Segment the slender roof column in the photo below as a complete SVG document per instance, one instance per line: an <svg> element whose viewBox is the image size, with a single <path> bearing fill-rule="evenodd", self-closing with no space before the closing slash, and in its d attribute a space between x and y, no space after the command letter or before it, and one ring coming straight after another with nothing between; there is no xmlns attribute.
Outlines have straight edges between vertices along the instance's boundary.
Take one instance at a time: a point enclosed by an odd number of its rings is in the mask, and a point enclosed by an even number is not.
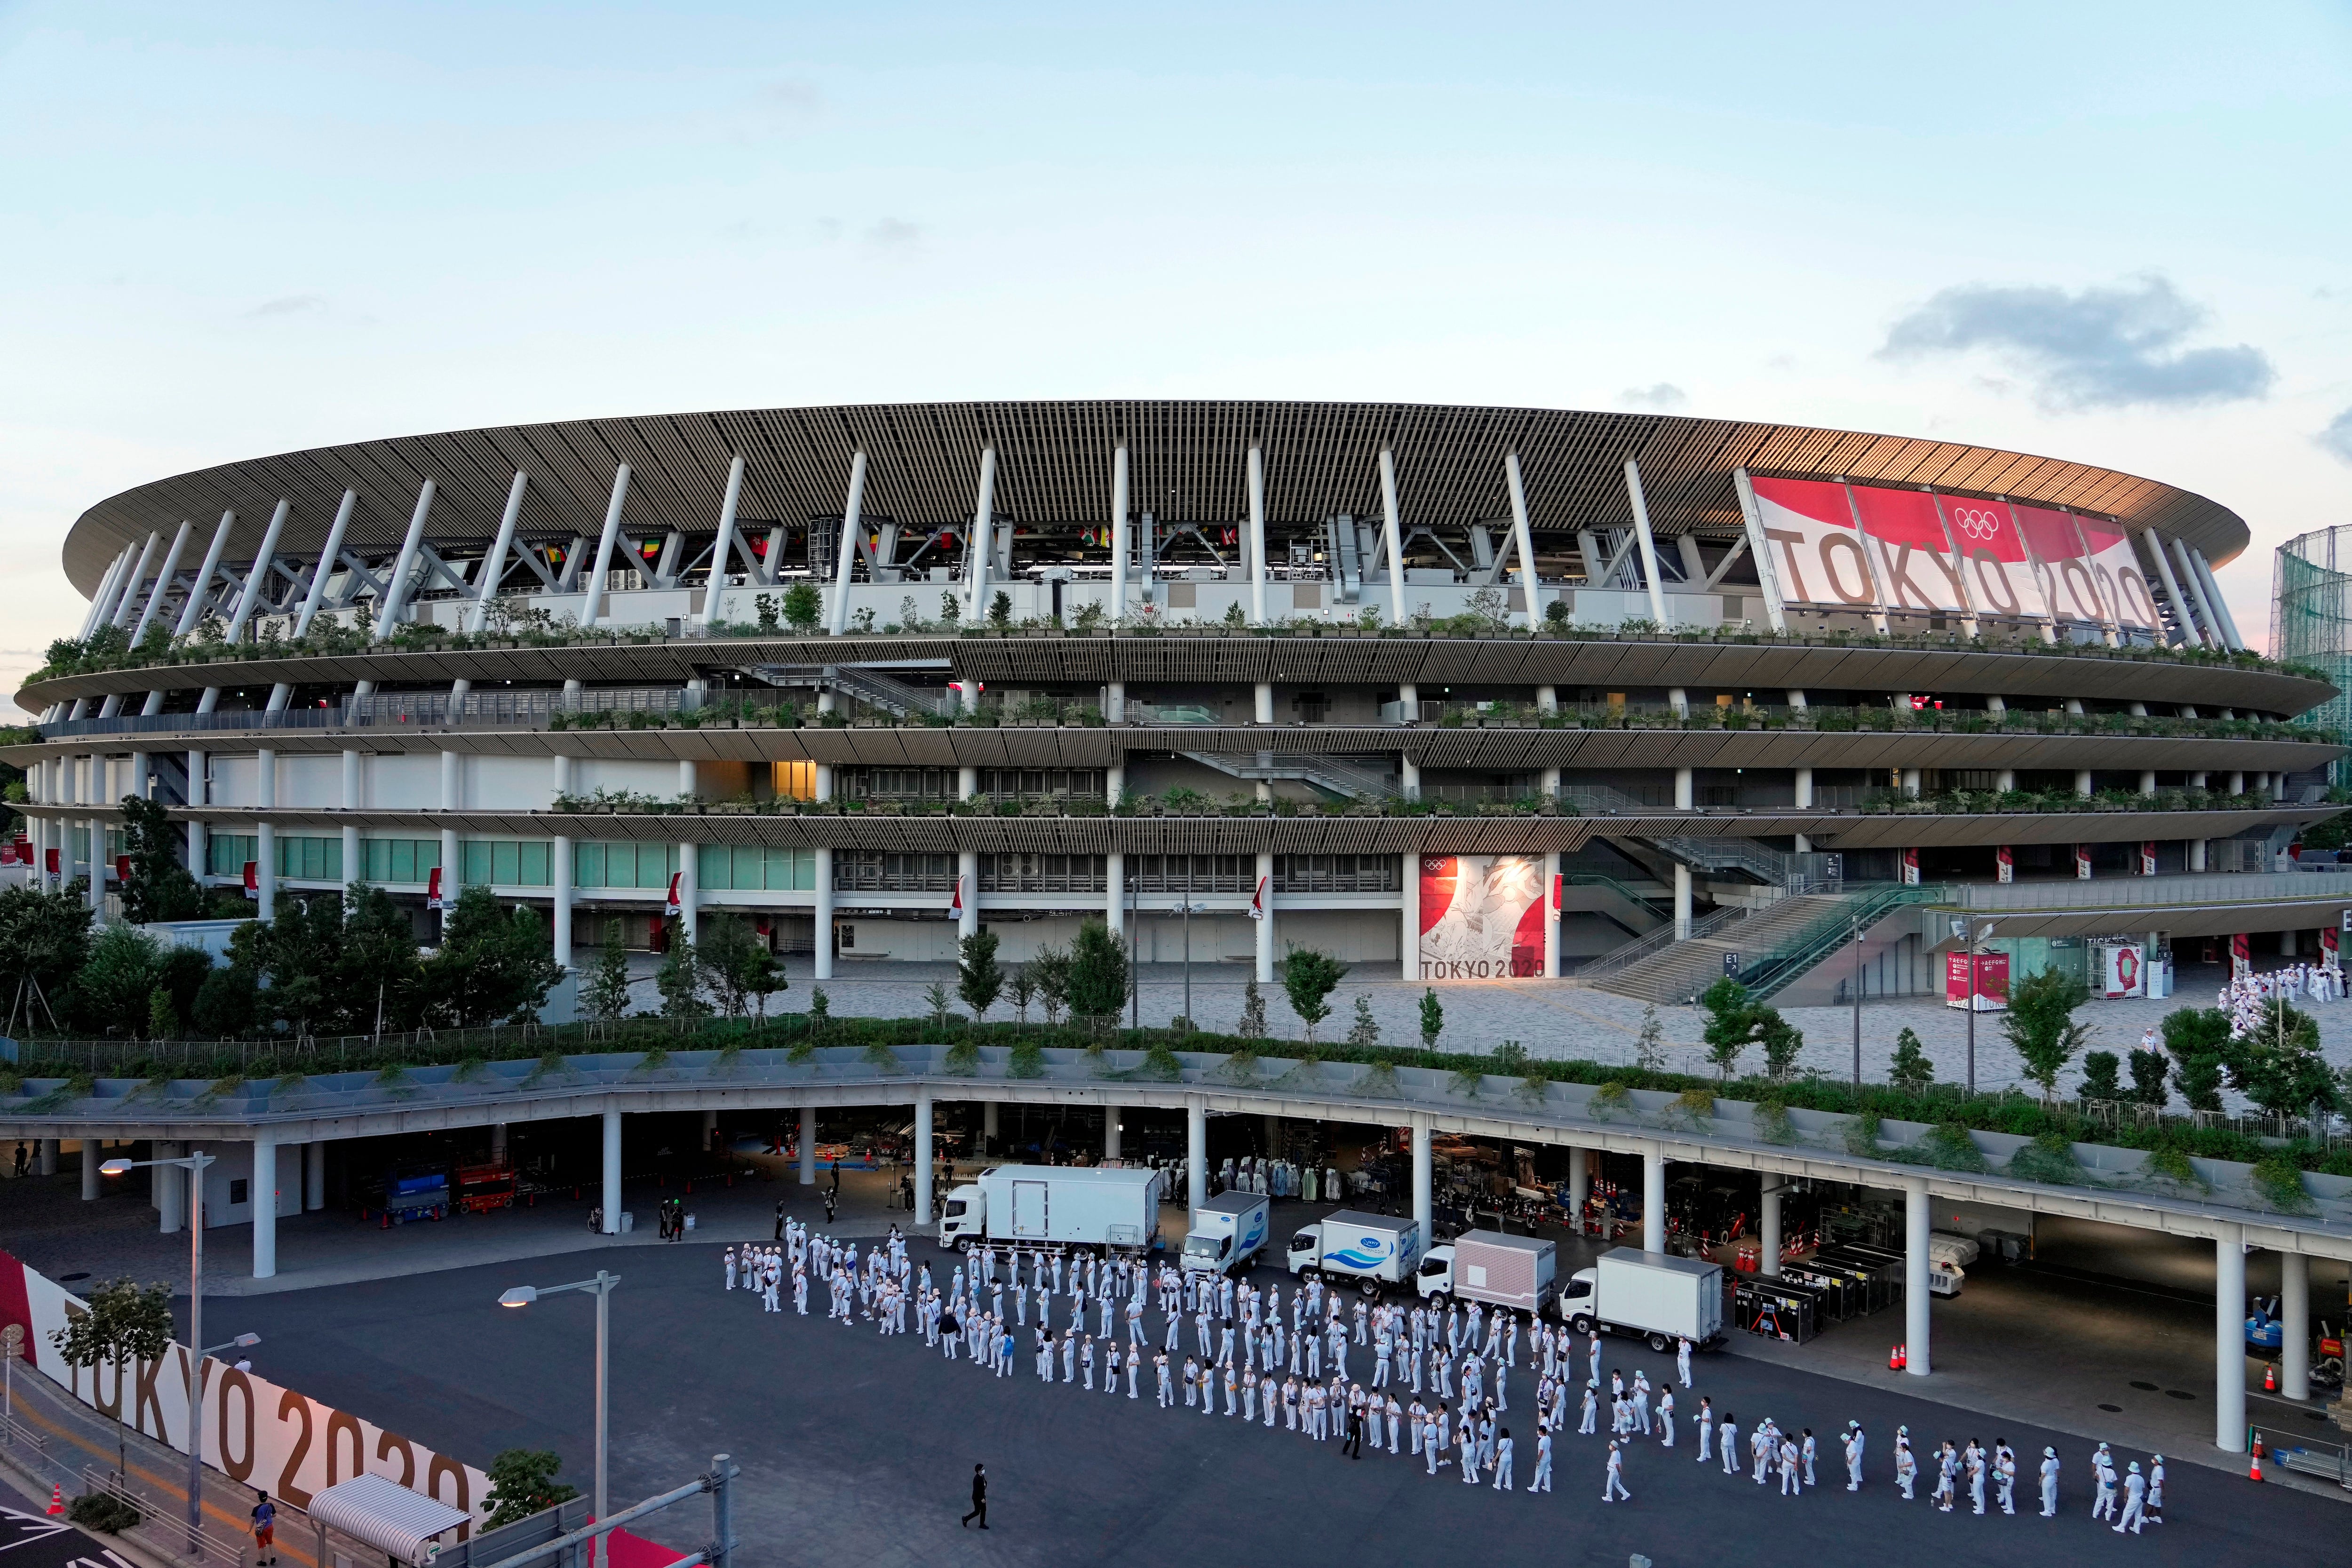
<svg viewBox="0 0 2352 1568"><path fill-rule="evenodd" d="M861 447L854 452L836 551L837 555L834 602L827 626L835 637L845 633L849 613L848 600L857 551L857 539L862 531L862 505L867 465L866 456ZM722 524L722 532L730 533L742 460L739 455L730 476L727 516Z"/></svg>
<svg viewBox="0 0 2352 1568"><path fill-rule="evenodd" d="M583 627L593 628L603 616L606 594L605 584L625 502L630 480L630 466L624 462L617 467L606 514L580 619Z"/></svg>
<svg viewBox="0 0 2352 1568"><path fill-rule="evenodd" d="M1637 461L1629 456L1624 461L1624 474L1636 534L1638 548L1647 588L1654 623L1663 629L1668 623L1657 554Z"/></svg>
<svg viewBox="0 0 2352 1568"><path fill-rule="evenodd" d="M1528 628L1532 633L1540 627L1542 616L1538 605L1538 587L1529 518L1518 454L1514 451L1507 453L1505 466L1507 489L1513 518L1514 536L1518 552L1522 590Z"/></svg>

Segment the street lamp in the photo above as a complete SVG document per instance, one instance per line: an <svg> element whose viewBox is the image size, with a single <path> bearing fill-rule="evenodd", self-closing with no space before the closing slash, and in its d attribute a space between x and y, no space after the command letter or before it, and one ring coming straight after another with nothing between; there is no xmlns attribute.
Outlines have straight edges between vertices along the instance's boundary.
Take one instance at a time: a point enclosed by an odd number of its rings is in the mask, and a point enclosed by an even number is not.
<svg viewBox="0 0 2352 1568"><path fill-rule="evenodd" d="M218 1159L198 1152L188 1155L138 1162L120 1158L105 1162L99 1167L103 1175L119 1176L139 1168L172 1167L184 1171L189 1189L189 1226L191 1237L189 1344L202 1348L202 1281L204 1218L204 1172ZM204 1384L200 1370L205 1357L217 1351L259 1343L259 1336L248 1333L210 1349L198 1348L188 1365L190 1426L188 1449L187 1525L191 1555L202 1557L202 1448ZM257 1190L255 1202L266 1201Z"/></svg>
<svg viewBox="0 0 2352 1568"><path fill-rule="evenodd" d="M594 1279L550 1287L518 1286L506 1290L498 1300L501 1307L524 1309L545 1295L572 1291L592 1292L596 1299L595 1388L593 1507L595 1519L602 1521L607 1514L607 1478L609 1295L621 1278L600 1269Z"/></svg>
<svg viewBox="0 0 2352 1568"><path fill-rule="evenodd" d="M1975 1091L1975 1024L1978 990L1978 955L1980 943L1991 935L1995 922L1989 921L1969 931L1967 948L1967 1047L1966 1084L1967 1093L1972 1098ZM1963 925L1967 925L1966 918L1962 917Z"/></svg>

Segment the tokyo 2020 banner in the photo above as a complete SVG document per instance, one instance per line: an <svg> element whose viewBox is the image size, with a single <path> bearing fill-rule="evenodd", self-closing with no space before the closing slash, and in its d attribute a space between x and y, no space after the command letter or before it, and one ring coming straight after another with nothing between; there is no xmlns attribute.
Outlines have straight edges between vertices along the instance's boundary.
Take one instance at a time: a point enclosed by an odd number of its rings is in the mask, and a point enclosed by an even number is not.
<svg viewBox="0 0 2352 1568"><path fill-rule="evenodd" d="M1540 977L1544 949L1543 871L1540 857L1422 856L1419 872L1420 928L1418 952L1420 978L1431 981L1461 981Z"/></svg>

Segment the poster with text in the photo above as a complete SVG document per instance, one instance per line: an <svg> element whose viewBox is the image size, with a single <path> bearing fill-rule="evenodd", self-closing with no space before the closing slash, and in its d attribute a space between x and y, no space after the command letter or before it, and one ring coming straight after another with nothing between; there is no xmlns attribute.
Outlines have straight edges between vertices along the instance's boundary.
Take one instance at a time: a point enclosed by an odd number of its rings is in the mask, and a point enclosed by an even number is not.
<svg viewBox="0 0 2352 1568"><path fill-rule="evenodd" d="M2077 521L2087 547L2087 558L2095 584L2120 626L2126 629L2151 630L2158 623L2156 605L2137 552L2123 527L2106 521L2078 515Z"/></svg>
<svg viewBox="0 0 2352 1568"><path fill-rule="evenodd" d="M1869 612L1875 608L1878 595L1872 565L1855 525L1844 486L1832 482L1758 478L1751 480L1763 532L1771 552L1771 565L1784 604Z"/></svg>
<svg viewBox="0 0 2352 1568"><path fill-rule="evenodd" d="M1420 929L1418 950L1420 978L1430 981L1461 981L1540 977L1545 942L1541 858L1537 857L1422 856L1419 871Z"/></svg>
<svg viewBox="0 0 2352 1568"><path fill-rule="evenodd" d="M2018 619L2041 618L2047 613L2046 600L2032 570L2030 555L2007 503L1943 496L1940 501L1948 528L1964 562L1969 591L1978 615Z"/></svg>
<svg viewBox="0 0 2352 1568"><path fill-rule="evenodd" d="M2027 548L2031 551L2052 619L2103 626L2105 617L2101 597L2073 515L2053 510L2021 505L2013 509Z"/></svg>
<svg viewBox="0 0 2352 1568"><path fill-rule="evenodd" d="M1852 496L1875 554L1887 607L1893 611L1961 611L1966 609L1958 564L1951 551L1935 497L1925 491L1855 485Z"/></svg>

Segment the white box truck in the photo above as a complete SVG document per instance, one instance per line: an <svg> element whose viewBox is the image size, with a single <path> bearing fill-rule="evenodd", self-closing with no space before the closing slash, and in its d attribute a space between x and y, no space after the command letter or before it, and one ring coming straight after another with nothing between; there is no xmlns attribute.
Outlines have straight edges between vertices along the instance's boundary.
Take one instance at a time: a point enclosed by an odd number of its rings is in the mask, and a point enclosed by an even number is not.
<svg viewBox="0 0 2352 1568"><path fill-rule="evenodd" d="M1724 1282L1722 1266L1632 1247L1617 1247L1600 1257L1595 1268L1578 1271L1560 1293L1560 1314L1580 1335L1599 1331L1643 1338L1654 1352L1665 1352L1683 1337L1702 1347L1722 1337Z"/></svg>
<svg viewBox="0 0 2352 1568"><path fill-rule="evenodd" d="M1432 1247L1421 1263L1415 1279L1422 1298L1442 1293L1525 1311L1540 1311L1556 1292L1557 1247L1554 1242L1493 1232L1471 1231L1457 1237L1452 1243Z"/></svg>
<svg viewBox="0 0 2352 1568"><path fill-rule="evenodd" d="M1214 1197L1192 1212L1191 1226L1180 1258L1185 1272L1225 1273L1242 1268L1264 1247L1270 1230L1270 1199L1265 1194L1231 1191Z"/></svg>
<svg viewBox="0 0 2352 1568"><path fill-rule="evenodd" d="M1359 1278L1369 1295L1381 1284L1401 1284L1412 1278L1423 1247L1420 1230L1414 1221L1343 1210L1301 1226L1289 1241L1287 1267L1294 1277L1313 1267L1328 1274Z"/></svg>
<svg viewBox="0 0 2352 1568"><path fill-rule="evenodd" d="M1161 1173L1150 1169L1003 1165L983 1171L976 1183L959 1185L949 1193L940 1226L940 1246L949 1248L986 1240L1045 1247L1075 1245L1147 1248L1158 1233Z"/></svg>

